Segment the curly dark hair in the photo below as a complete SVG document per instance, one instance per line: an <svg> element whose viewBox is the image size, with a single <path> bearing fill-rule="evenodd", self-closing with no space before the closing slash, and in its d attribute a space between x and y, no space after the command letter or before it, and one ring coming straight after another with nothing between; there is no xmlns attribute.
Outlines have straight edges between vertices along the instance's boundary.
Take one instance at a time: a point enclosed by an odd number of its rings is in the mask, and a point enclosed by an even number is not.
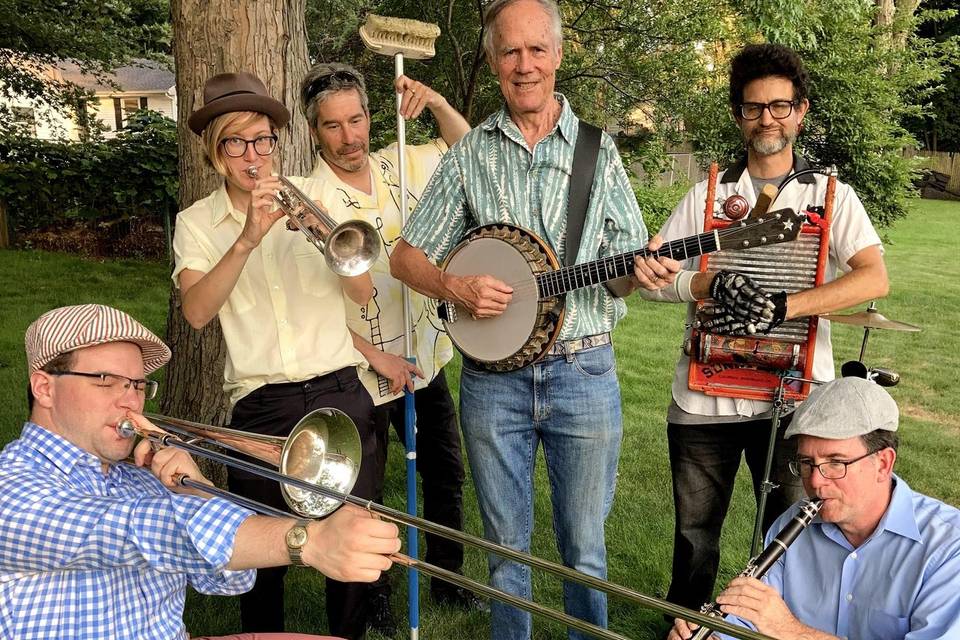
<svg viewBox="0 0 960 640"><path fill-rule="evenodd" d="M801 59L795 51L783 45L766 43L745 46L732 60L730 70L729 96L732 107L743 103L743 92L746 85L753 80L774 76L782 77L790 80L794 88L794 99L798 101L807 100L809 93L810 79Z"/></svg>

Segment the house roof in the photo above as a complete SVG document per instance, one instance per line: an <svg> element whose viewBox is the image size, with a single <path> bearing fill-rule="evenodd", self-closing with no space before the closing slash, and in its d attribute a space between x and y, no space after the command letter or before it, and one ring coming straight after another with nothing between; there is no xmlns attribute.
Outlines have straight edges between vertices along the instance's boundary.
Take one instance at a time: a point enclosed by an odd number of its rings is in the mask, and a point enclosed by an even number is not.
<svg viewBox="0 0 960 640"><path fill-rule="evenodd" d="M176 83L174 73L161 62L144 59L133 59L130 65L117 68L109 77L118 84L121 92L165 92ZM94 75L82 73L75 63L62 60L57 66L62 75L63 79L95 92L117 92L116 88L100 82Z"/></svg>

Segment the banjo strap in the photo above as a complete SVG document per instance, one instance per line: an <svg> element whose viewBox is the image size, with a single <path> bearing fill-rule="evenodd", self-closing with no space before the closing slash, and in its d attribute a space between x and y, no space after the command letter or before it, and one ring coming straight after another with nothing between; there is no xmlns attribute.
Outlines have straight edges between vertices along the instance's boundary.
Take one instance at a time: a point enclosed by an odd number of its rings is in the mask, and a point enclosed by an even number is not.
<svg viewBox="0 0 960 640"><path fill-rule="evenodd" d="M586 215L595 174L601 138L601 129L580 119L572 166L572 170L569 183L566 233L565 262L567 266L575 264L579 250Z"/></svg>

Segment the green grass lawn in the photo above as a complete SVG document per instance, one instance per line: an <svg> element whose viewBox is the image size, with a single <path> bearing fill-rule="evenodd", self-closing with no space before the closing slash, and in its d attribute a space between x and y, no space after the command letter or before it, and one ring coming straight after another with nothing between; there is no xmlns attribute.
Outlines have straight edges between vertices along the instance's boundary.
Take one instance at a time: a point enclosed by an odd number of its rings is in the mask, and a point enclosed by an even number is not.
<svg viewBox="0 0 960 640"><path fill-rule="evenodd" d="M960 251L960 204L919 200L911 216L885 233L886 259L891 281L891 296L879 302L879 310L889 318L922 325L922 333L871 331L866 360L867 366L892 368L902 375L902 383L891 391L901 406L902 445L897 469L916 489L960 506L959 474L950 470L960 457L960 387L955 372L960 344L955 327L960 326L960 285L956 260ZM664 416L674 364L680 349L683 313L681 306L649 304L632 298L628 317L618 327L615 337L624 408L624 437L617 496L608 524L609 570L611 581L662 598L668 586L672 548L672 498L668 466ZM95 262L57 254L0 251L0 277L6 284L0 294L0 383L9 392L0 399L0 440L5 443L16 436L26 412L23 334L26 326L44 310L63 304L101 302L124 308L161 335L166 322L169 280L166 265L125 261ZM321 576L307 569L294 569L288 578L286 605L289 630L318 633L326 631ZM741 473L723 537L722 581L742 570L747 558L755 509L746 473ZM424 597L421 606L421 636L425 638L487 638L487 616L439 608ZM228 633L239 630L239 614L235 599L190 595L186 620L192 634ZM631 638L659 638L665 628L658 613L611 598L610 627ZM546 479L541 458L537 471L536 522L533 549L537 556L558 560L552 536ZM405 502L404 463L400 445L391 443L385 503L401 510ZM863 330L835 323L834 355L838 364L858 357ZM562 601L560 586L555 578L535 572L534 585L536 599L559 609ZM479 536L481 527L471 482L465 487L466 530ZM406 579L404 571L393 570L395 611L403 618L406 610ZM465 573L484 581L487 567L482 553L468 550ZM564 629L551 622L536 622L535 639L566 638ZM459 369L457 361L449 367L448 377L455 388Z"/></svg>

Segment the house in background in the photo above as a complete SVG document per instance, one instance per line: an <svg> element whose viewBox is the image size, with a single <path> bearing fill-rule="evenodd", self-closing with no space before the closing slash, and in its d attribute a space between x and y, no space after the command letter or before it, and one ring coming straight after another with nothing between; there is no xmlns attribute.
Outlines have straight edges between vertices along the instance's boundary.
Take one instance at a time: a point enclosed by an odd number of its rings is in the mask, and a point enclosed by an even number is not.
<svg viewBox="0 0 960 640"><path fill-rule="evenodd" d="M176 90L174 73L163 64L152 60L134 59L130 65L118 68L109 77L117 86L110 86L92 75L83 73L75 63L64 61L43 72L55 80L68 81L92 92L94 97L86 103L86 118L102 125L104 137L110 138L123 128L130 114L141 108L154 110L176 120ZM81 138L83 118L58 112L25 97L4 98L0 95L0 102L9 108L14 120L39 139L60 139L77 140Z"/></svg>

